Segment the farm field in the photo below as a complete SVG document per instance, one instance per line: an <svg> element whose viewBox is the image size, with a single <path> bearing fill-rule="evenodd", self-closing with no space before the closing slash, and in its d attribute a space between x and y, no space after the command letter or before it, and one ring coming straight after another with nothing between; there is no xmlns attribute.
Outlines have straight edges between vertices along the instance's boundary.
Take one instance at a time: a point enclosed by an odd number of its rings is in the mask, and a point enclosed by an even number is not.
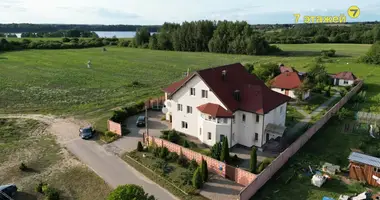
<svg viewBox="0 0 380 200"><path fill-rule="evenodd" d="M307 71L306 65L313 62L313 57L318 56L321 50L333 48L337 50L338 57L331 59L331 63L326 63L327 70L332 73L346 70L353 71L358 77L363 78L369 87L367 95L371 100L367 102L380 102L380 90L375 86L380 83L380 67L356 63L358 56L363 54L369 49L370 45L335 44L307 44L305 45L278 45L285 51L289 52L289 56L255 56L202 53L162 51L129 48L107 47L108 52L102 52L102 48L58 50L34 50L0 53L0 113L49 113L59 115L72 115L84 118L97 124L101 129L105 127L105 121L110 115L112 109L154 96L159 96L163 94L161 89L172 82L180 79L188 68L192 71L209 67L238 62L251 62L256 63L269 62L282 63L295 67L300 71ZM368 105L364 109L380 112L380 108ZM92 63L92 68L88 69L86 64L89 59ZM139 85L132 85L134 81L138 81Z"/></svg>
<svg viewBox="0 0 380 200"><path fill-rule="evenodd" d="M0 185L12 183L17 185L20 192L16 195L15 200L41 200L45 198L42 194L35 192L35 186L41 181L50 185L59 190L62 199L81 199L85 200L98 199L105 199L111 189L102 179L84 165L77 160L56 142L55 136L49 133L47 124L33 120L27 119L0 119L0 151L1 155L0 162ZM22 171L18 168L23 163L27 166L27 170Z"/></svg>

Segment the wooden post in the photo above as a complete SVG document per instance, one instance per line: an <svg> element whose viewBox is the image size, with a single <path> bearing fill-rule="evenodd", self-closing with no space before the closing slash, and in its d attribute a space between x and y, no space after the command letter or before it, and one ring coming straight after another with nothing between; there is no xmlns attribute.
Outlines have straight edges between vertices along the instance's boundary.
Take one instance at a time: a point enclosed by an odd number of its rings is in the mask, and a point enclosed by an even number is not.
<svg viewBox="0 0 380 200"><path fill-rule="evenodd" d="M149 138L149 134L148 123L148 113L147 104L145 107L145 119L146 133L147 137ZM148 146L149 144L149 139L148 140Z"/></svg>

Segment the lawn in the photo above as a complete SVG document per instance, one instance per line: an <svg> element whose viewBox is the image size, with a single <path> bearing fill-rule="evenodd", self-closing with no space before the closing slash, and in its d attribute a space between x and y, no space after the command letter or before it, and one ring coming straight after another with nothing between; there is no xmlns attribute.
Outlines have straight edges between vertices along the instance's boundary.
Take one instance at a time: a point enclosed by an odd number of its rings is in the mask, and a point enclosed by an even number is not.
<svg viewBox="0 0 380 200"><path fill-rule="evenodd" d="M367 153L371 153L369 146L370 137L367 132L359 131L352 133L347 133L343 131L344 124L348 124L352 123L351 121L341 122L336 119L332 119L329 123L324 126L309 142L284 165L260 191L251 199L267 199L290 200L294 199L313 200L321 199L325 196L337 199L342 194L350 195L363 192L367 186L364 186L354 181L350 184L346 184L341 181L339 176L327 181L321 188L311 185L311 176L306 176L306 172L309 165L315 169L321 167L324 162L340 165L343 168L347 168L349 163L347 159L350 153L350 148L360 149ZM288 181L291 176L292 178Z"/></svg>
<svg viewBox="0 0 380 200"><path fill-rule="evenodd" d="M74 158L64 149L57 144L54 137L45 131L46 125L38 121L25 119L0 119L0 151L1 155L0 162L0 185L5 184L12 183L16 184L20 192L15 199L31 200L44 199L43 195L35 192L34 187L41 181L45 182L49 184L60 191L60 195L66 199L78 199L89 200L98 198L104 199L112 189L106 183L94 173ZM24 163L28 169L24 171L19 169L20 163Z"/></svg>
<svg viewBox="0 0 380 200"><path fill-rule="evenodd" d="M339 57L331 59L331 63L325 63L329 72L337 72L345 70L353 71L359 78L364 78L369 88L367 95L374 102L380 102L380 90L375 86L380 83L380 68L369 65L356 63L358 55L364 54L368 49L370 45L334 44L306 44L304 45L278 45L285 51L291 52L290 56L260 56L230 55L224 54L163 51L156 51L143 49L108 47L106 52L102 52L102 48L58 50L33 50L9 52L0 54L0 68L2 72L0 76L0 113L47 113L61 115L77 116L95 122L97 127L106 128L106 120L111 114L110 110L150 97L163 95L161 89L174 81L181 79L188 68L192 71L209 67L238 62L274 62L294 66L301 71L307 70L304 66L312 62L314 57L323 49L335 48ZM368 105L363 109L380 111L380 107ZM92 68L88 69L85 65L89 59L92 63ZM133 80L142 84L136 86L132 85Z"/></svg>
<svg viewBox="0 0 380 200"><path fill-rule="evenodd" d="M327 97L322 94L312 93L311 92L311 97L305 102L306 104L302 108L310 114L311 113L329 99L331 97Z"/></svg>
<svg viewBox="0 0 380 200"><path fill-rule="evenodd" d="M290 128L297 124L299 122L304 118L305 118L302 114L297 111L296 108L290 105L288 106L287 106L286 123L286 127Z"/></svg>

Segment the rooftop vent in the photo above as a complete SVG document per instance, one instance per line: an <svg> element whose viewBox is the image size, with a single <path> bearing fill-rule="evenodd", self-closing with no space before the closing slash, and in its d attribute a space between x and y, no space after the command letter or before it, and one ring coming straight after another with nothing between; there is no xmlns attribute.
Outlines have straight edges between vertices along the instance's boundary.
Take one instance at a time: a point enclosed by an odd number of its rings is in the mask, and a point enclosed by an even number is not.
<svg viewBox="0 0 380 200"><path fill-rule="evenodd" d="M235 100L238 101L242 100L241 99L240 92L239 90L235 90L233 95Z"/></svg>
<svg viewBox="0 0 380 200"><path fill-rule="evenodd" d="M222 73L222 79L225 80L226 80L227 71L225 70L223 70Z"/></svg>

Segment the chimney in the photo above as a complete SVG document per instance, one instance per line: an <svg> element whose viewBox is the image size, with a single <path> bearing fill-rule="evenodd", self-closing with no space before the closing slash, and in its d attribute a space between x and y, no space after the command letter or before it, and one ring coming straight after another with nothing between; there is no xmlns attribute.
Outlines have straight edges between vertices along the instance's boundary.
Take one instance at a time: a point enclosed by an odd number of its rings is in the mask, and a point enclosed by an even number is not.
<svg viewBox="0 0 380 200"><path fill-rule="evenodd" d="M233 96L234 94L234 98L236 101L240 101L240 91L239 90L235 90Z"/></svg>
<svg viewBox="0 0 380 200"><path fill-rule="evenodd" d="M225 80L226 80L227 71L225 70L223 70L222 73L222 79Z"/></svg>

